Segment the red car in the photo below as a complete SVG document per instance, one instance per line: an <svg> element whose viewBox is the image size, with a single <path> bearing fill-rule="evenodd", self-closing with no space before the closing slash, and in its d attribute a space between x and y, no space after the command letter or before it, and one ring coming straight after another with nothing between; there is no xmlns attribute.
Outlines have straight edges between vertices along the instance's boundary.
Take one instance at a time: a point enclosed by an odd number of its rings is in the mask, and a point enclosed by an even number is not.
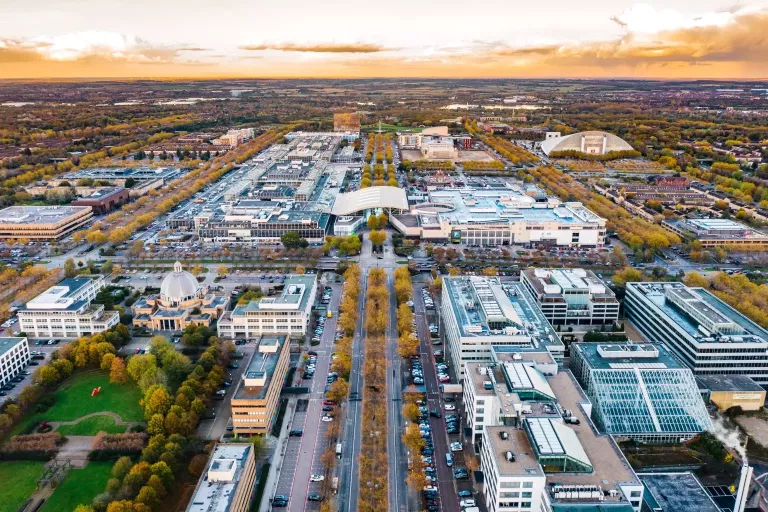
<svg viewBox="0 0 768 512"><path fill-rule="evenodd" d="M325 400L323 403L324 405L329 406L335 406L336 404L336 402L331 400Z"/></svg>

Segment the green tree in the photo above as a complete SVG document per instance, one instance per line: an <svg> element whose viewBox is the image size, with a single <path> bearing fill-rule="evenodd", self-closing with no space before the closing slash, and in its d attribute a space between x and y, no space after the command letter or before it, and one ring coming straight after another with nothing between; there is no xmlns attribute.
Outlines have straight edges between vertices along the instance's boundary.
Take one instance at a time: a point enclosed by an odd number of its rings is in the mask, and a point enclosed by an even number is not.
<svg viewBox="0 0 768 512"><path fill-rule="evenodd" d="M281 242L285 248L290 249L299 248L303 248L308 246L308 242L305 238L301 237L299 233L295 231L288 231L281 236Z"/></svg>
<svg viewBox="0 0 768 512"><path fill-rule="evenodd" d="M77 271L74 260L72 258L68 258L64 264L64 273L66 278L72 278L77 276Z"/></svg>
<svg viewBox="0 0 768 512"><path fill-rule="evenodd" d="M41 368L39 374L40 383L45 387L49 387L55 384L60 380L60 376L56 368L51 365L46 365Z"/></svg>

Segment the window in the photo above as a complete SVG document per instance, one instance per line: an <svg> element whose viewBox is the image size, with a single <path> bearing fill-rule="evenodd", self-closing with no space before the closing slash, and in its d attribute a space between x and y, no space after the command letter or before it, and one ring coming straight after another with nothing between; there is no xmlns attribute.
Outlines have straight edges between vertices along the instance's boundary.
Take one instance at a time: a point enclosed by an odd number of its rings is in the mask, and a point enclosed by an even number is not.
<svg viewBox="0 0 768 512"><path fill-rule="evenodd" d="M505 488L520 488L520 482L501 482L500 487Z"/></svg>
<svg viewBox="0 0 768 512"><path fill-rule="evenodd" d="M533 488L533 482L527 481L528 482L523 482L523 488Z"/></svg>

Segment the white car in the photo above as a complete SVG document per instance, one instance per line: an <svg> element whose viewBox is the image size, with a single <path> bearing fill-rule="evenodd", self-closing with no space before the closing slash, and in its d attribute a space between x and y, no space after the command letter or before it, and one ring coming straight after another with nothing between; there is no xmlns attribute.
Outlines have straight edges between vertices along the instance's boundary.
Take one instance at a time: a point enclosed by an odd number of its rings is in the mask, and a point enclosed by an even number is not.
<svg viewBox="0 0 768 512"><path fill-rule="evenodd" d="M448 411L453 411L455 410L455 406L451 404L445 404L444 407L445 410Z"/></svg>
<svg viewBox="0 0 768 512"><path fill-rule="evenodd" d="M321 421L325 422L329 422L333 421L333 418L329 416L323 416L321 419Z"/></svg>
<svg viewBox="0 0 768 512"><path fill-rule="evenodd" d="M467 500L463 500L459 503L461 508L473 507L476 505L474 499L465 499Z"/></svg>
<svg viewBox="0 0 768 512"><path fill-rule="evenodd" d="M450 448L451 452L458 452L463 451L463 446L458 442L454 442L450 444Z"/></svg>
<svg viewBox="0 0 768 512"><path fill-rule="evenodd" d="M324 481L325 477L322 475L316 474L312 474L310 477L310 482L320 482Z"/></svg>

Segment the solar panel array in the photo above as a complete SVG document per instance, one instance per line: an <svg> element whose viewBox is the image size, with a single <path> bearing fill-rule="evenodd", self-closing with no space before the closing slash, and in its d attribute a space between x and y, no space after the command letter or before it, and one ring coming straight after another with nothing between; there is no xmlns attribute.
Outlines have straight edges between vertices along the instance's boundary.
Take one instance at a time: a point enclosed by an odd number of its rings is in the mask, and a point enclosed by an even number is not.
<svg viewBox="0 0 768 512"><path fill-rule="evenodd" d="M539 451L542 455L561 454L565 454L565 451L549 419L545 418L528 418L527 421Z"/></svg>

